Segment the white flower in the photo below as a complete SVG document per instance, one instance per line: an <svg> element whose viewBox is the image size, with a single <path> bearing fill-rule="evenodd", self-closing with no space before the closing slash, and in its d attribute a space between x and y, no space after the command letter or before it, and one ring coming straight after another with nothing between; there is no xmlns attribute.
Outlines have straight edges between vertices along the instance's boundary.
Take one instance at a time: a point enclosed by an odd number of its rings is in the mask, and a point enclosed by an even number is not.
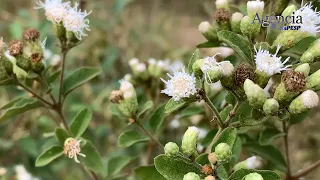
<svg viewBox="0 0 320 180"><path fill-rule="evenodd" d="M174 70L173 75L173 76L169 74L168 75L170 78L170 80L166 81L165 80L161 78L161 79L166 85L166 89L162 90L161 93L167 94L167 95L172 97L174 100L174 101L178 101L182 98L187 98L191 96L189 95L193 95L196 94L197 90L196 89L196 79L194 75L193 74L191 75L185 72L184 68L183 66L182 71L180 71Z"/></svg>
<svg viewBox="0 0 320 180"><path fill-rule="evenodd" d="M198 29L201 33L205 33L210 30L211 26L211 25L208 21L204 21L200 23Z"/></svg>
<svg viewBox="0 0 320 180"><path fill-rule="evenodd" d="M247 164L247 169L258 169L262 167L263 163L261 158L257 156L253 156L251 157L246 160Z"/></svg>
<svg viewBox="0 0 320 180"><path fill-rule="evenodd" d="M133 58L129 60L129 65L132 67L138 64L139 63L139 59L135 58Z"/></svg>
<svg viewBox="0 0 320 180"><path fill-rule="evenodd" d="M86 17L92 12L87 13L86 11L82 12L81 12L80 8L78 11L78 4L75 4L77 5L73 8L69 8L67 14L64 18L63 20L63 24L67 31L70 31L74 33L77 39L82 40L82 36L86 36L88 35L84 32L85 30L90 31L89 25L89 21Z"/></svg>
<svg viewBox="0 0 320 180"><path fill-rule="evenodd" d="M15 168L16 176L17 180L38 180L38 178L33 177L25 168L23 165L16 165Z"/></svg>
<svg viewBox="0 0 320 180"><path fill-rule="evenodd" d="M314 36L316 36L316 33L319 32L320 18L320 12L316 12L316 11L312 9L312 3L310 2L311 3L307 3L295 12L295 14L296 20L300 15L302 18L302 24L300 29L299 30L303 32L306 32ZM295 23L294 21L293 24ZM296 24L299 25L301 24Z"/></svg>
<svg viewBox="0 0 320 180"><path fill-rule="evenodd" d="M310 90L305 90L307 91L304 91L301 95L302 102L304 106L308 108L312 108L318 106L319 102L319 96L314 91Z"/></svg>
<svg viewBox="0 0 320 180"><path fill-rule="evenodd" d="M132 75L130 74L125 74L123 79L126 81L128 81L132 80Z"/></svg>
<svg viewBox="0 0 320 180"><path fill-rule="evenodd" d="M224 8L228 7L228 0L216 0L215 5L216 3L216 8L219 9L220 8Z"/></svg>
<svg viewBox="0 0 320 180"><path fill-rule="evenodd" d="M35 4L39 5L34 9L39 9L44 8L45 12L45 14L48 20L54 23L58 23L62 22L65 17L66 17L68 9L70 8L70 2L64 2L63 4L61 0L45 0L45 3L41 2L43 1L39 1Z"/></svg>
<svg viewBox="0 0 320 180"><path fill-rule="evenodd" d="M273 74L279 73L284 70L287 70L289 66L284 66L284 64L288 61L290 57L289 57L283 62L281 62L281 57L277 57L277 53L278 53L280 49L280 45L278 45L277 49L275 54L270 54L270 52L266 50L262 50L260 46L259 50L258 51L254 45L254 48L256 53L255 58L255 62L258 70L265 73L270 76L275 75Z"/></svg>
<svg viewBox="0 0 320 180"><path fill-rule="evenodd" d="M204 75L205 79L205 80L208 84L212 84L211 79L209 73L209 71L216 68L217 65L221 70L222 72L222 69L220 65L226 62L217 62L217 59L216 61L215 56L222 54L220 53L216 53L215 55L211 57L207 57L205 58L203 63L201 67L200 68Z"/></svg>
<svg viewBox="0 0 320 180"><path fill-rule="evenodd" d="M244 16L243 14L239 12L235 12L234 14L233 12L231 19L232 21L237 22L241 21Z"/></svg>
<svg viewBox="0 0 320 180"><path fill-rule="evenodd" d="M264 2L259 0L255 0L257 1L248 1L247 4L247 11L250 16L253 15L255 16L256 12L257 13L259 14L263 12L264 8Z"/></svg>
<svg viewBox="0 0 320 180"><path fill-rule="evenodd" d="M129 81L123 79L121 80L120 81L120 91L124 92L123 93L123 95L124 99L128 99L132 98L136 96L135 90L133 86Z"/></svg>
<svg viewBox="0 0 320 180"><path fill-rule="evenodd" d="M222 71L223 76L227 76L231 75L234 71L234 67L232 63L229 62L231 61L222 61L224 62L220 62L220 66Z"/></svg>
<svg viewBox="0 0 320 180"><path fill-rule="evenodd" d="M274 86L275 83L272 78L270 78L267 84L264 89L264 91L267 97L271 97L270 93L270 89Z"/></svg>
<svg viewBox="0 0 320 180"><path fill-rule="evenodd" d="M143 63L138 63L135 68L136 71L139 72L145 72L146 70L146 65Z"/></svg>
<svg viewBox="0 0 320 180"><path fill-rule="evenodd" d="M83 157L86 157L86 155L81 153L80 154L81 150L80 146L81 140L79 140L72 138L67 138L64 143L64 154L70 158L74 158L74 160L76 163L80 163L77 157L79 155Z"/></svg>

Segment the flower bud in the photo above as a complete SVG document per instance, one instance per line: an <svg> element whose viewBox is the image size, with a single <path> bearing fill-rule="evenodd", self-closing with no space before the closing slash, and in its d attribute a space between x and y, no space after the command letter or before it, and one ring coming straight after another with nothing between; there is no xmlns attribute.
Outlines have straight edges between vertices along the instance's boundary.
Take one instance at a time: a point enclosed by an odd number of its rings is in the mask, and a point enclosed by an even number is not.
<svg viewBox="0 0 320 180"><path fill-rule="evenodd" d="M9 55L9 52L5 52L3 57L1 59L2 62L1 63L3 67L4 67L8 74L12 74L13 72L13 62L16 62L16 59L12 56Z"/></svg>
<svg viewBox="0 0 320 180"><path fill-rule="evenodd" d="M280 49L282 53L284 51L288 49L289 49L297 44L302 39L310 36L310 34L299 30L283 30L285 31L281 31L281 32L277 37L274 42L273 41L272 47L277 47L279 44L281 47ZM303 62L305 62L304 60Z"/></svg>
<svg viewBox="0 0 320 180"><path fill-rule="evenodd" d="M281 82L277 87L274 94L273 98L279 102L281 104L286 104L290 102L291 102L291 101L295 96L299 94L299 92L293 92L287 91L283 82Z"/></svg>
<svg viewBox="0 0 320 180"><path fill-rule="evenodd" d="M217 160L216 154L215 153L211 153L208 155L208 159L211 164L216 164Z"/></svg>
<svg viewBox="0 0 320 180"><path fill-rule="evenodd" d="M241 31L240 27L241 21L244 16L243 14L239 12L236 12L232 14L231 21L231 28L233 32L237 33L241 33Z"/></svg>
<svg viewBox="0 0 320 180"><path fill-rule="evenodd" d="M208 40L213 41L218 39L216 30L214 28L208 21L204 21L200 23L198 29L204 37Z"/></svg>
<svg viewBox="0 0 320 180"><path fill-rule="evenodd" d="M255 80L255 81L260 87L265 88L270 78L270 77L271 76L266 73L257 69L256 68L255 75L256 73Z"/></svg>
<svg viewBox="0 0 320 180"><path fill-rule="evenodd" d="M207 176L204 180L215 180L215 177L210 175L211 176Z"/></svg>
<svg viewBox="0 0 320 180"><path fill-rule="evenodd" d="M194 126L190 127L189 127L186 132L185 132L183 137L182 142L181 148L183 153L189 156L193 155L196 151L197 141L200 133L198 128Z"/></svg>
<svg viewBox="0 0 320 180"><path fill-rule="evenodd" d="M213 16L213 18L217 23L219 26L219 30L230 30L231 26L230 28L230 19L231 15L229 11L224 8L221 8L216 10Z"/></svg>
<svg viewBox="0 0 320 180"><path fill-rule="evenodd" d="M0 64L0 81L2 81L8 79L9 76L6 70L3 65Z"/></svg>
<svg viewBox="0 0 320 180"><path fill-rule="evenodd" d="M114 103L115 104L119 104L123 99L124 101L123 92L119 90L113 90L110 95L109 98L110 102Z"/></svg>
<svg viewBox="0 0 320 180"><path fill-rule="evenodd" d="M315 60L319 60L320 58L320 39L317 39L316 41L312 43L308 49L304 52L300 59L300 62L305 63L311 63L315 61Z"/></svg>
<svg viewBox="0 0 320 180"><path fill-rule="evenodd" d="M157 69L157 63L156 59L152 58L149 58L148 61L148 65L147 69L149 74L152 76L157 77L155 74L157 73L155 73Z"/></svg>
<svg viewBox="0 0 320 180"><path fill-rule="evenodd" d="M193 71L195 76L199 78L200 80L203 76L203 73L201 69L202 65L203 65L204 59L199 59L195 61L192 66Z"/></svg>
<svg viewBox="0 0 320 180"><path fill-rule="evenodd" d="M316 91L320 89L320 70L318 70L312 74L308 77L306 79L306 87L307 89L311 89Z"/></svg>
<svg viewBox="0 0 320 180"><path fill-rule="evenodd" d="M310 65L308 63L304 63L300 65L295 68L295 71L298 72L302 72L304 75L304 77L308 77L308 76L310 72Z"/></svg>
<svg viewBox="0 0 320 180"><path fill-rule="evenodd" d="M261 17L263 13L264 9L264 2L259 0L255 0L257 1L248 1L247 4L247 12L248 16L252 18L253 19L256 15L257 14Z"/></svg>
<svg viewBox="0 0 320 180"><path fill-rule="evenodd" d="M255 108L262 108L267 98L265 93L264 92L264 91L260 86L255 84L249 79L247 79L244 84L244 87L245 93L249 102L249 104Z"/></svg>
<svg viewBox="0 0 320 180"><path fill-rule="evenodd" d="M138 63L135 67L134 71L132 71L136 74L135 75L144 80L147 80L149 77L147 69L146 64L142 63Z"/></svg>
<svg viewBox="0 0 320 180"><path fill-rule="evenodd" d="M244 180L264 180L262 176L260 174L256 173L251 173L247 175L244 177Z"/></svg>
<svg viewBox="0 0 320 180"><path fill-rule="evenodd" d="M263 163L262 158L261 158L257 156L253 156L249 158L236 164L233 169L235 170L233 171L236 171L240 169L260 169L263 165Z"/></svg>
<svg viewBox="0 0 320 180"><path fill-rule="evenodd" d="M177 144L172 142L169 142L165 145L164 150L165 154L168 156L177 156L179 152L179 148Z"/></svg>
<svg viewBox="0 0 320 180"><path fill-rule="evenodd" d="M38 73L41 73L44 69L43 56L41 53L35 53L31 55L31 58L30 56L32 70Z"/></svg>
<svg viewBox="0 0 320 180"><path fill-rule="evenodd" d="M289 5L291 6L287 6L282 13L283 18L284 17L291 16L293 15L291 14L297 10L297 7L294 5Z"/></svg>
<svg viewBox="0 0 320 180"><path fill-rule="evenodd" d="M233 64L228 61L224 61L220 63L220 67L222 71L222 78L220 80L223 87L228 88L232 88L234 84L234 75L235 69L233 65Z"/></svg>
<svg viewBox="0 0 320 180"><path fill-rule="evenodd" d="M264 112L268 115L272 115L276 113L277 111L278 113L279 108L279 104L275 99L271 98L272 99L267 99L264 104L263 107Z"/></svg>
<svg viewBox="0 0 320 180"><path fill-rule="evenodd" d="M231 148L228 144L224 143L219 143L215 148L215 152L217 159L218 162L227 162L232 154Z"/></svg>
<svg viewBox="0 0 320 180"><path fill-rule="evenodd" d="M23 53L23 42L18 40L13 40L15 41L10 42L9 47L9 53L10 55L15 57L16 59L16 63L18 66L26 71L30 70L31 63L30 63L29 59L24 56Z"/></svg>
<svg viewBox="0 0 320 180"><path fill-rule="evenodd" d="M318 106L319 102L319 99L318 94L311 90L307 90L305 91L291 102L288 109L291 114L298 114L307 111L307 110L312 108Z"/></svg>
<svg viewBox="0 0 320 180"><path fill-rule="evenodd" d="M253 23L253 21L254 19L248 16L244 16L246 17L243 17L241 21L240 28L242 33L250 38L253 38L260 32L261 26L259 23Z"/></svg>
<svg viewBox="0 0 320 180"><path fill-rule="evenodd" d="M220 67L218 66L214 66L212 67L208 70L206 71L208 76L206 77L209 78L209 82L212 83L214 83L220 80L222 76L222 71Z"/></svg>
<svg viewBox="0 0 320 180"><path fill-rule="evenodd" d="M118 102L120 103L119 106L120 111L125 115L129 117L133 117L136 113L138 108L138 103L137 101L136 92L133 86L130 82L123 80L121 80L120 83L121 83L120 90L123 94L123 98L124 100Z"/></svg>
<svg viewBox="0 0 320 180"><path fill-rule="evenodd" d="M74 32L70 31L66 31L66 37L68 44L69 47L75 47L80 41L77 37Z"/></svg>
<svg viewBox="0 0 320 180"><path fill-rule="evenodd" d="M199 175L193 172L188 172L190 173L185 174L183 178L183 180L200 180L200 179Z"/></svg>
<svg viewBox="0 0 320 180"><path fill-rule="evenodd" d="M217 0L215 2L216 6L216 10L217 9L223 8L229 10L228 0Z"/></svg>

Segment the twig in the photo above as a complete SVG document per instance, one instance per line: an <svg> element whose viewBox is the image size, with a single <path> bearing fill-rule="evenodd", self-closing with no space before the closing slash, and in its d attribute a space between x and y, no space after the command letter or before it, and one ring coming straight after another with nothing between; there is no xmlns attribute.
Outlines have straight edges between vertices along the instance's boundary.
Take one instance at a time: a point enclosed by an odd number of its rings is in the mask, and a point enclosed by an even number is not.
<svg viewBox="0 0 320 180"><path fill-rule="evenodd" d="M236 112L240 106L241 102L237 100L237 101L234 107L230 112L226 120L225 121L225 125L228 126L229 126L230 123L233 117L235 116Z"/></svg>
<svg viewBox="0 0 320 180"><path fill-rule="evenodd" d="M285 147L285 151L287 162L288 169L287 172L287 178L288 176L290 180L291 174L290 158L289 152L288 139L288 137L289 127L286 126L286 122L284 119L282 122L283 130L284 134L285 133L284 137Z"/></svg>
<svg viewBox="0 0 320 180"><path fill-rule="evenodd" d="M35 97L41 101L45 104L49 106L50 106L50 109L53 105L53 104L43 98L31 89L27 87L27 86L22 83L18 82L18 85L22 87L24 89L30 93Z"/></svg>
<svg viewBox="0 0 320 180"><path fill-rule="evenodd" d="M95 172L91 170L90 169L90 173L92 174L94 180L99 180L99 178Z"/></svg>
<svg viewBox="0 0 320 180"><path fill-rule="evenodd" d="M156 139L150 132L145 129L138 119L137 120L136 118L135 123L140 129L142 131L148 136L150 137L152 141L156 143L159 149L159 150L163 151L164 146L159 142L160 141Z"/></svg>
<svg viewBox="0 0 320 180"><path fill-rule="evenodd" d="M222 119L218 111L211 101L204 92L203 97L203 98L206 103L210 108L214 114L214 115L217 119L218 120L218 124L220 127L224 127L224 124Z"/></svg>
<svg viewBox="0 0 320 180"><path fill-rule="evenodd" d="M291 177L295 179L299 179L299 178L304 176L308 174L312 171L319 167L320 165L320 160L318 160L318 161L311 165L305 169L299 171L293 175Z"/></svg>
<svg viewBox="0 0 320 180"><path fill-rule="evenodd" d="M59 97L58 104L61 104L62 100L62 92L63 86L64 74L65 66L66 56L68 52L68 49L64 50L62 50L62 56L63 54L62 63L62 67L61 71L59 87L60 87L59 90Z"/></svg>

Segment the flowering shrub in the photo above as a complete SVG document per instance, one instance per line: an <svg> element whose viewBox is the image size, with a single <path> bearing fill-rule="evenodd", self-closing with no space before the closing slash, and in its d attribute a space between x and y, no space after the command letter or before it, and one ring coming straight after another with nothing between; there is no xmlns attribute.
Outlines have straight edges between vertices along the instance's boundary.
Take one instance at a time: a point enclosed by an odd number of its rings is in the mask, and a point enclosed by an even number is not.
<svg viewBox="0 0 320 180"><path fill-rule="evenodd" d="M62 58L61 70L56 71L59 62L48 64L44 57L46 40L40 41L40 31L34 28L26 29L21 35L23 40L13 40L7 44L0 38L0 85L4 86L13 85L21 88L30 93L28 97L16 97L1 108L0 121L5 121L19 114L41 108L53 113L60 118L52 118L57 126L52 134L55 138L54 145L42 151L35 161L35 167L49 166L58 158L81 165L95 179L123 179L138 178L144 180L180 180L278 180L282 179L296 180L306 175L320 165L319 161L305 169L295 172L291 169L288 133L291 126L302 122L311 109L319 105L319 98L316 92L320 89L320 70L311 66L320 58L319 41L317 35L320 22L320 16L310 3L303 4L299 8L283 0L277 2L274 14L301 16L303 21L299 30L290 30L266 28L255 22L255 18L269 13L265 3L259 0L247 2L246 10L241 12L226 0L217 0L212 24L207 21L199 23L199 31L208 41L198 45L187 65L180 61L158 60L151 58L144 62L134 57L127 63L133 73L124 75L123 79L119 80L119 88L108 92L110 104L108 112L119 122L128 122L127 130L122 129L117 142L118 146L133 151L138 151L141 156L139 166L133 170L121 171L135 158L124 156L111 157L106 164L104 156L109 156L108 152L101 156L94 142L84 135L93 117L92 109L87 107L78 111L71 122L65 118L65 100L72 91L101 74L100 68L82 67L67 74L65 64L69 51L78 47L89 35L89 13L80 9L78 4L56 0L37 1L35 9L44 9L47 20L51 22L54 34L59 43ZM216 53L209 57L202 57L199 48L215 48ZM38 179L28 173L23 166L17 166L16 171L27 179ZM285 151L283 152L272 143L281 137L284 141ZM183 133L183 137L166 138L166 134L177 132ZM299 53L294 53L301 42L308 45ZM244 151L251 156L242 161L239 155ZM178 120L188 117L194 117L191 123ZM209 117L207 122L203 122L203 116ZM182 129L180 124L184 123L188 128Z"/></svg>

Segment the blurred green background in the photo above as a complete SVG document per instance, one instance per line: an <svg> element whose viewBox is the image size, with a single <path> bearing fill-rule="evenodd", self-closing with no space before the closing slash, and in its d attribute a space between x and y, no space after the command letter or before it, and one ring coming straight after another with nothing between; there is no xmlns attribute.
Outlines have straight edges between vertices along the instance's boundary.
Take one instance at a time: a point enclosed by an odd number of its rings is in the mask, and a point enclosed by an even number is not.
<svg viewBox="0 0 320 180"><path fill-rule="evenodd" d="M80 6L87 10L93 12L89 15L91 31L83 43L71 51L67 58L67 71L82 66L100 66L103 70L102 75L78 89L68 98L64 110L69 121L82 107L89 106L94 110L94 118L84 136L92 140L103 157L106 167L106 174L108 169L109 160L120 155L124 158L118 161L129 163L120 173L114 173L114 179L120 174L127 176L118 179L135 179L133 169L139 166L148 164L158 152L152 150L152 154L148 155L149 148L142 145L137 145L129 149L117 147L117 136L126 129L127 123L113 116L109 110L108 96L111 90L118 88L118 82L125 74L130 73L128 62L131 58L136 57L145 62L150 58L188 61L197 44L206 41L198 31L198 24L205 20L211 21L214 10L214 0L208 0L80 0ZM44 109L40 109L35 111L31 111L0 124L0 180L5 167L8 179L16 179L16 165L23 165L35 177L46 180L63 179L91 179L81 166L65 158L61 158L42 168L35 168L34 163L36 158L42 151L56 142L52 134L54 125L50 119L58 117ZM51 23L45 19L43 10L33 10L36 0L1 0L0 13L0 34L6 42L16 39L20 39L24 28L34 27L40 30L42 39L47 38L47 60L52 61L59 58L59 48L55 45L59 42L53 37ZM314 110L310 118L300 124L293 127L290 133L290 148L292 160L292 166L294 171L307 166L320 157L320 119L319 108ZM198 117L191 116L181 120L181 129L163 131L160 135L166 143L168 139L179 141L184 131L191 121ZM4 105L16 96L23 95L23 91L13 87L0 87L0 106ZM319 179L320 169L309 175L306 179ZM201 56L212 55L209 50L201 50ZM279 138L278 146L283 146L282 142ZM144 89L138 89L142 95ZM169 118L167 124L173 119ZM244 4L245 0L238 3ZM209 125L205 129L210 130Z"/></svg>

